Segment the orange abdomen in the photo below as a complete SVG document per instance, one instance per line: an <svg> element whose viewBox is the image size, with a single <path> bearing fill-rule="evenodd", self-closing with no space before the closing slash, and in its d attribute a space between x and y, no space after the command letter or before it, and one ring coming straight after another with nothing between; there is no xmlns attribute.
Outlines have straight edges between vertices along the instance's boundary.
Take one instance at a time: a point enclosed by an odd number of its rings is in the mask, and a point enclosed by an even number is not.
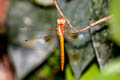
<svg viewBox="0 0 120 80"><path fill-rule="evenodd" d="M60 43L61 53L61 68L63 72L64 68L64 36L62 35L58 37L60 38Z"/></svg>

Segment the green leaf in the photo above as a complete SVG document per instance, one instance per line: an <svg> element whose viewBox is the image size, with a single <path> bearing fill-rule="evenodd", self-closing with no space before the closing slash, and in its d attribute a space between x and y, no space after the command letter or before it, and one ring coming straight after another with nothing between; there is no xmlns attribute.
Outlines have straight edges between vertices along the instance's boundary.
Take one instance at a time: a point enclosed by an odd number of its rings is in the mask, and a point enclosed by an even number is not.
<svg viewBox="0 0 120 80"><path fill-rule="evenodd" d="M71 70L69 66L67 65L65 70L65 74L66 78L65 80L74 80L74 77Z"/></svg>
<svg viewBox="0 0 120 80"><path fill-rule="evenodd" d="M119 80L120 78L119 74L120 76L120 70L119 72L120 66L120 58L118 58L118 59L113 61L110 63L106 65L105 66L102 72L97 75L92 77L93 78L87 79L90 80Z"/></svg>
<svg viewBox="0 0 120 80"><path fill-rule="evenodd" d="M120 35L119 37L120 33L120 21L119 23L120 19L120 7L119 9L120 4L120 0L112 0L110 7L110 14L112 14L112 17L110 21L111 27L110 28L111 32L111 36L114 41L120 46Z"/></svg>
<svg viewBox="0 0 120 80"><path fill-rule="evenodd" d="M53 0L31 0L34 2L39 5L45 6L49 6L53 4Z"/></svg>
<svg viewBox="0 0 120 80"><path fill-rule="evenodd" d="M93 32L92 37L92 41L94 44L94 46L92 47L96 48L96 51L99 57L96 57L100 59L97 59L100 67L101 69L102 70L105 64L109 62L110 58L111 60L113 56L113 53L114 49L113 51L114 46L111 44L113 44L110 39L109 36L109 28L108 28L109 26L107 22L103 22L97 25L92 28L91 29L92 34ZM107 0L91 0L91 19L93 20L90 20L90 23L92 23L96 21L97 20L101 19L106 16L108 16L108 4L111 3Z"/></svg>
<svg viewBox="0 0 120 80"><path fill-rule="evenodd" d="M100 72L98 66L96 64L92 64L90 67L83 75L80 79L81 80L87 80L92 77L93 77L99 73Z"/></svg>

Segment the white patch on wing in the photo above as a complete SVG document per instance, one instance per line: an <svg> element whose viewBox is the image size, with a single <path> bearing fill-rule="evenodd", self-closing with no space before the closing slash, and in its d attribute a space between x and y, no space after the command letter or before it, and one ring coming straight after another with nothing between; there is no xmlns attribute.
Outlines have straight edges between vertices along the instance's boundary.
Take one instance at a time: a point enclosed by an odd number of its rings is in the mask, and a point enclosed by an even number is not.
<svg viewBox="0 0 120 80"><path fill-rule="evenodd" d="M78 37L79 40L82 40L84 37L83 33L82 35L81 33Z"/></svg>
<svg viewBox="0 0 120 80"><path fill-rule="evenodd" d="M39 41L43 46L45 44L45 40L44 39L40 39Z"/></svg>

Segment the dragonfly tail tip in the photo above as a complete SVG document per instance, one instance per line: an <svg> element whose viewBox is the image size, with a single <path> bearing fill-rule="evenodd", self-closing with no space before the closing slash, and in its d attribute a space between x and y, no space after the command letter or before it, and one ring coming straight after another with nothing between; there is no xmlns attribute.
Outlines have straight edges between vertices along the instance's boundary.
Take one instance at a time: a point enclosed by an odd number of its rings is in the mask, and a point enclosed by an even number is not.
<svg viewBox="0 0 120 80"><path fill-rule="evenodd" d="M62 72L64 69L63 65L61 68Z"/></svg>

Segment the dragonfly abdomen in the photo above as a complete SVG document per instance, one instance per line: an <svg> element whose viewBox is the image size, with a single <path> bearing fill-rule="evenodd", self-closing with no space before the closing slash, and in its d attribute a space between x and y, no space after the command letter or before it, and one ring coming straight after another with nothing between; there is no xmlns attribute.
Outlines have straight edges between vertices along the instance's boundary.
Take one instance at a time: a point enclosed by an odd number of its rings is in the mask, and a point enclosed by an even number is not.
<svg viewBox="0 0 120 80"><path fill-rule="evenodd" d="M64 69L64 36L62 35L58 38L60 38L60 42L61 54L61 68L63 72Z"/></svg>

